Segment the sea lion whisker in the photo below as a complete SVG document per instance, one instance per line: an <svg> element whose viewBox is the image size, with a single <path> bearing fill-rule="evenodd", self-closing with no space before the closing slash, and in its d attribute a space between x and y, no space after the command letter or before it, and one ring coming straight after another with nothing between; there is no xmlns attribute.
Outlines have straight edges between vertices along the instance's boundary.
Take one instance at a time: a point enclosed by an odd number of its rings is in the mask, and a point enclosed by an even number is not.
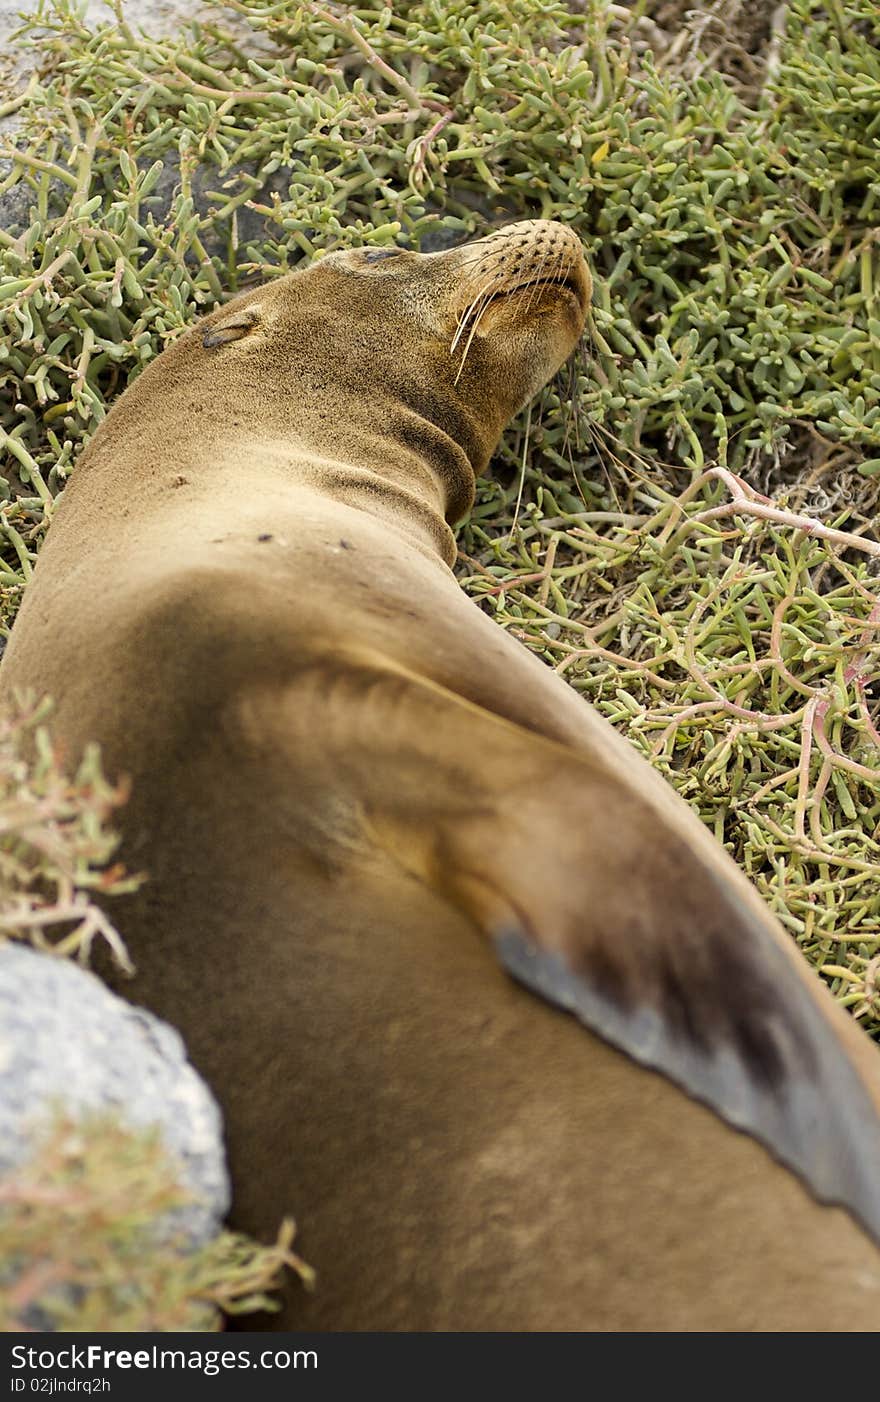
<svg viewBox="0 0 880 1402"><path fill-rule="evenodd" d="M577 363L578 346L564 366L567 379L566 387L562 398L568 409L565 421L565 429L562 447L562 453L568 452L575 480L582 498L583 494L580 484L580 479L572 457L570 436L572 425L574 425L576 447L579 451L581 446L580 439L579 407L581 392L580 380Z"/></svg>
<svg viewBox="0 0 880 1402"><path fill-rule="evenodd" d="M457 385L465 366L466 360L478 328L480 320L491 301L491 297L488 298L475 317L471 329L454 382Z"/></svg>
<svg viewBox="0 0 880 1402"><path fill-rule="evenodd" d="M523 451L520 469L517 497L509 535L512 540L517 527L524 489L529 441L531 426L533 405L531 401L528 406L526 424L524 435Z"/></svg>
<svg viewBox="0 0 880 1402"><path fill-rule="evenodd" d="M460 315L449 352L454 353L467 324L481 300L490 293L491 282L480 289L476 296Z"/></svg>
<svg viewBox="0 0 880 1402"><path fill-rule="evenodd" d="M488 281L483 281L478 289L476 294L472 299L469 305L461 315L459 321L459 328L465 323L484 294L490 291L501 276L500 272L496 269L491 272ZM478 270L482 273L482 267ZM475 280L475 275L471 280Z"/></svg>
<svg viewBox="0 0 880 1402"><path fill-rule="evenodd" d="M559 453L564 456L567 454L572 470L576 472L571 452L570 441L570 433L573 420L572 411L573 398L576 392L576 373L572 355L568 360L558 371L554 379L554 383L558 388L560 404L565 409L563 438Z"/></svg>
<svg viewBox="0 0 880 1402"><path fill-rule="evenodd" d="M494 281L489 281L480 290L469 306L462 314L450 348L450 353L454 354L455 350L467 324L481 300L485 298L485 305L489 302L497 289L498 279ZM485 307L481 307L480 316Z"/></svg>
<svg viewBox="0 0 880 1402"><path fill-rule="evenodd" d="M529 270L529 274L526 285L527 295L524 306L524 315L529 314L540 289L548 259L549 253L546 249L540 252L537 267Z"/></svg>
<svg viewBox="0 0 880 1402"><path fill-rule="evenodd" d="M543 255L537 271L532 281L532 289L526 303L525 312L529 314L543 286L554 280L555 272L547 272L547 266L553 250L546 250ZM555 252L554 264L561 270L563 257L562 250L557 248Z"/></svg>
<svg viewBox="0 0 880 1402"><path fill-rule="evenodd" d="M479 306L479 316L491 299L491 292L485 292L478 295L466 310L462 313L450 346L450 354L454 355L463 334L481 301L483 305Z"/></svg>

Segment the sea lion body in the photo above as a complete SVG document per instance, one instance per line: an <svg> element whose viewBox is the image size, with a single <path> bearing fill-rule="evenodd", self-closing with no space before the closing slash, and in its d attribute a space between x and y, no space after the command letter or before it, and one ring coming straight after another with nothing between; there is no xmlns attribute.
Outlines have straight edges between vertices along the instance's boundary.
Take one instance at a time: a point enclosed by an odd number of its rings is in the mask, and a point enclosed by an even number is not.
<svg viewBox="0 0 880 1402"><path fill-rule="evenodd" d="M575 238L538 220L440 256L343 254L238 298L176 341L122 397L84 455L58 509L0 671L3 693L25 688L55 697L54 732L72 757L97 738L109 773L131 777L132 798L121 816L125 862L150 880L112 907L138 970L125 992L176 1024L224 1107L235 1191L234 1225L266 1236L294 1212L302 1253L319 1272L312 1296L293 1283L268 1327L336 1329L874 1329L880 1325L880 1254L862 1226L876 1231L872 1176L880 1180L880 1074L876 1053L806 972L748 884L675 795L586 704L465 598L453 579L450 523L463 513L505 421L567 357L582 328L590 282ZM741 1134L678 1087L683 1085L757 1138ZM852 1209L822 1206L804 1184ZM638 1059L612 1048L554 1001ZM757 1137L801 1175L775 1163Z"/></svg>

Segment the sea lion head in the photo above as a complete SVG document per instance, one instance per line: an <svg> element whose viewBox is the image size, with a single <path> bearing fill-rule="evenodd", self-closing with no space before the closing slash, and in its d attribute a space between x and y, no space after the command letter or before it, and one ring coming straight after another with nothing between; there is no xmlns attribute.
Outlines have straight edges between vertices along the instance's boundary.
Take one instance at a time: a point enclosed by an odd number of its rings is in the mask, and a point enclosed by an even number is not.
<svg viewBox="0 0 880 1402"><path fill-rule="evenodd" d="M482 410L490 396L506 419L512 416L564 364L582 333L593 286L579 239L563 224L545 220L531 220L508 226L478 241L444 252L424 255L395 248L364 248L331 255L310 269L313 293L321 298L332 283L332 298L346 304L350 315L375 320L377 339L386 318L403 331L414 357L431 352L431 361L443 363L442 383L467 403Z"/></svg>
<svg viewBox="0 0 880 1402"><path fill-rule="evenodd" d="M408 534L414 530L449 563L456 557L451 528L472 506L476 476L485 469L506 423L568 358L583 332L592 287L579 238L561 223L535 219L511 225L469 244L429 255L399 248L373 247L336 251L236 296L178 337L125 391L89 445L76 471L78 481L91 480L105 503L112 491L129 504L167 481L183 479L215 492L221 463L229 464L235 480L256 482L269 464L342 500L393 519Z"/></svg>
<svg viewBox="0 0 880 1402"><path fill-rule="evenodd" d="M383 433L391 436L398 408L412 410L465 448L475 473L483 469L504 425L567 360L583 332L592 286L580 241L567 226L544 219L510 224L477 241L442 252L423 254L399 248L370 247L334 252L229 303L202 322L198 333L202 348L221 374L240 364L253 384L258 373L273 389L274 403L286 392L300 422L316 404L337 423L374 405Z"/></svg>

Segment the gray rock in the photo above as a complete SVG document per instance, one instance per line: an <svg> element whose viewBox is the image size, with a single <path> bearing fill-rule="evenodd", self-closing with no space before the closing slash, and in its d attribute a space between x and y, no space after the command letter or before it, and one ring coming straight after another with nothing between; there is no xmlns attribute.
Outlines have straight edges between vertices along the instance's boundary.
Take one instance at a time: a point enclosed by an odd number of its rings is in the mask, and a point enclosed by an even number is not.
<svg viewBox="0 0 880 1402"><path fill-rule="evenodd" d="M20 90L39 65L40 50L21 41L11 44L8 37L21 22L19 12L33 12L37 0L0 0L0 53L6 50L7 68L0 61L0 97ZM209 17L216 20L216 13L198 0L125 0L124 11L128 26L156 37L175 34L195 19ZM257 204L271 204L273 193L286 199L292 170L285 167L265 177L254 163L220 172L207 162L192 175L192 193L196 210L204 216L215 203L207 194L241 173L260 177L252 197ZM0 195L0 227L16 238L28 229L37 196L22 182ZM179 184L179 171L175 162L168 163L145 206L158 222L165 222ZM237 212L239 245L258 244L268 235L264 217L243 205ZM519 216L466 191L459 196L492 225ZM239 25L239 42L245 51L263 60L274 51L266 37ZM462 241L463 235L446 229L428 232L421 242L423 252L442 251ZM85 24L92 26L107 21L111 14L103 0L88 0L84 13ZM208 254L225 257L225 238L208 228L202 234ZM0 144L13 142L21 117L16 113L0 121ZM50 185L50 208L58 200L63 208L70 191L53 181ZM0 156L0 181L11 171L10 159ZM231 16L224 13L223 22L228 28ZM145 161L142 170L153 163Z"/></svg>
<svg viewBox="0 0 880 1402"><path fill-rule="evenodd" d="M22 40L14 41L10 37L22 24L22 15L34 14L37 0L0 0L0 91L13 92L23 85L38 66L41 58L39 44L33 45ZM176 32L194 19L216 16L209 5L201 4L199 0L125 0L124 9L125 20L134 31L142 30L154 37ZM103 0L87 0L82 17L87 27L95 27L113 20L112 11ZM8 133L15 126L14 122L2 129Z"/></svg>
<svg viewBox="0 0 880 1402"><path fill-rule="evenodd" d="M174 1228L182 1228L194 1245L214 1237L229 1207L230 1193L223 1146L221 1114L211 1094L188 1061L183 1041L176 1031L152 1015L117 998L95 976L63 959L41 954L20 943L0 942L0 1177L30 1157L34 1131L59 1103L72 1112L117 1111L124 1122L137 1129L155 1125L181 1169L181 1179L196 1200L175 1212Z"/></svg>
<svg viewBox="0 0 880 1402"><path fill-rule="evenodd" d="M35 12L37 0L0 0L0 102L23 89L32 73L38 70L41 57L40 41L29 42L24 39L12 40L11 35L22 25L22 15ZM126 21L134 31L142 31L155 38L175 33L195 19L217 15L199 0L126 0L124 8ZM16 237L28 228L36 198L34 192L20 183L0 196L0 227ZM86 26L95 27L112 19L112 13L103 0L88 0L82 16ZM155 204L158 219L168 210L179 175L170 168L159 192L161 197ZM13 143L21 120L17 112L0 119L0 145ZM0 181L10 173L11 161L6 157L0 157ZM52 182L52 198L66 193L60 183Z"/></svg>

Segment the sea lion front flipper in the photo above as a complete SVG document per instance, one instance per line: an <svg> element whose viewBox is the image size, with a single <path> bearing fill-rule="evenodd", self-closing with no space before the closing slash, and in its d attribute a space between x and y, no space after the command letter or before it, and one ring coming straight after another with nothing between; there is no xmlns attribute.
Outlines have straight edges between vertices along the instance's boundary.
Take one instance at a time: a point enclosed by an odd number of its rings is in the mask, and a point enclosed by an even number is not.
<svg viewBox="0 0 880 1402"><path fill-rule="evenodd" d="M803 1179L819 1198L848 1207L880 1243L880 1073L861 1034L816 980L731 860L676 796L634 761L626 742L596 717L596 751L565 746L484 710L417 676L383 667L341 665L337 657L310 688L301 688L265 722L307 728L328 791L351 794L362 832L409 871L466 912L491 941L509 973L644 1065L658 1069L733 1125L750 1133Z"/></svg>

